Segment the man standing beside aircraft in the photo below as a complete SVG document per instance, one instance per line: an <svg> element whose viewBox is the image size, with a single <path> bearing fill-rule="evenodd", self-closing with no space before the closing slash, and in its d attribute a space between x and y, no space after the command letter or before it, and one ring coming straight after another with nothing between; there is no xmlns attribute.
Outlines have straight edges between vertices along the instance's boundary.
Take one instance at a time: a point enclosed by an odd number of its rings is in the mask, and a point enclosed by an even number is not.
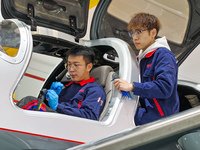
<svg viewBox="0 0 200 150"><path fill-rule="evenodd" d="M178 68L177 61L173 53L172 53L165 37L155 39L159 31L160 27L160 23L158 19L153 15L145 13L139 13L134 16L130 21L128 25L128 29L131 37L132 37L136 49L140 50L139 55L137 59L139 64L141 76L141 83L137 82L129 83L122 79L115 79L114 82L116 89L126 91L132 91L136 95L140 96L140 99L139 99L141 106L138 110L135 116L135 124L140 125L154 121L162 118L179 112L179 99L177 91L177 80Z"/></svg>
<svg viewBox="0 0 200 150"><path fill-rule="evenodd" d="M71 77L72 81L68 84L64 86L61 82L53 82L50 89L47 90L46 99L51 109L43 103L35 105L37 108L33 110L46 111L52 111L52 109L59 113L80 117L96 120L98 119L103 108L106 97L103 87L96 82L94 77L90 77L90 72L93 66L94 59L95 55L92 49L88 47L84 46L76 46L72 48L67 52L67 63L68 71ZM35 98L31 97L27 97L23 100L27 102L27 99L31 99L31 103ZM29 105L24 105L19 107L23 109L29 108L30 111Z"/></svg>

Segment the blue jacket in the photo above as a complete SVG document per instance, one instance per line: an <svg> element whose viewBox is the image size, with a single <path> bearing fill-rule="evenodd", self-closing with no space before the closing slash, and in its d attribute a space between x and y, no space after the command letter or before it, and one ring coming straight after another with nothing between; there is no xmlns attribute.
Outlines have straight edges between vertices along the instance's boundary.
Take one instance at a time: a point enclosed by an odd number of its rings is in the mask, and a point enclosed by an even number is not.
<svg viewBox="0 0 200 150"><path fill-rule="evenodd" d="M139 64L140 68L141 79L141 83L135 82L134 94L140 96L140 99L139 99L141 106L138 110L135 116L135 121L136 125L140 125L154 121L162 118L179 112L179 99L177 91L177 80L178 68L177 61L173 53L169 49L162 47L157 49L151 50L144 55L141 59Z"/></svg>
<svg viewBox="0 0 200 150"><path fill-rule="evenodd" d="M86 118L96 120L98 119L101 112L104 106L104 103L106 99L106 95L102 86L95 82L95 80L92 76L90 79L82 81L77 83L71 82L63 89L59 95L59 99L58 106L56 110L57 112L69 115Z"/></svg>

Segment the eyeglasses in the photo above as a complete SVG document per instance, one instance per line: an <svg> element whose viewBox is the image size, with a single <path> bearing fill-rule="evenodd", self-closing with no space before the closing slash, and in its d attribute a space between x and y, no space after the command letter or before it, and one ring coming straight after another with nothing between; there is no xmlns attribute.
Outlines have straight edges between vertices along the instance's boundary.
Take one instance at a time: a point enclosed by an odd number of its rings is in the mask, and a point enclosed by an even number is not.
<svg viewBox="0 0 200 150"><path fill-rule="evenodd" d="M130 30L132 31L128 31L129 36L130 36L132 39L133 35L139 36L143 33L141 32L145 31L149 29L142 29L144 30L141 29L137 29L134 31Z"/></svg>
<svg viewBox="0 0 200 150"><path fill-rule="evenodd" d="M72 69L77 70L82 66L85 66L82 64L78 64L74 63L76 64L67 63L66 66L68 69L74 68ZM86 63L85 65L87 65Z"/></svg>

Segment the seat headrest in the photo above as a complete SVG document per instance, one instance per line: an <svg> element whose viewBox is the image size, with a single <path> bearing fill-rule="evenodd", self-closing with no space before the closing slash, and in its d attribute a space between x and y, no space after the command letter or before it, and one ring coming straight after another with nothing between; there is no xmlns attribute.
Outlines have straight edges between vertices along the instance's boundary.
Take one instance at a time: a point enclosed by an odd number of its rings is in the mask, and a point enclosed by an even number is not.
<svg viewBox="0 0 200 150"><path fill-rule="evenodd" d="M110 72L113 71L113 68L109 66L105 65L106 66L101 66L93 69L90 74L90 76L95 78L95 81L101 85L103 87L105 87L107 77Z"/></svg>

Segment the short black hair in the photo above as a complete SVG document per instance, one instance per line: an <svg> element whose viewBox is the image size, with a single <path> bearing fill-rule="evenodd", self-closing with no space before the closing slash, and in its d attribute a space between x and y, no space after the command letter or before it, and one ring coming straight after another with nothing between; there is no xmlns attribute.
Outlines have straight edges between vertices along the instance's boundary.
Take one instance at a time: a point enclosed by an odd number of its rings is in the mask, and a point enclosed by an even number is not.
<svg viewBox="0 0 200 150"><path fill-rule="evenodd" d="M66 60L68 60L68 58L70 55L73 56L83 56L83 58L87 64L92 63L93 65L95 58L95 54L93 48L85 46L78 45L71 48L71 49L67 51L66 56Z"/></svg>

